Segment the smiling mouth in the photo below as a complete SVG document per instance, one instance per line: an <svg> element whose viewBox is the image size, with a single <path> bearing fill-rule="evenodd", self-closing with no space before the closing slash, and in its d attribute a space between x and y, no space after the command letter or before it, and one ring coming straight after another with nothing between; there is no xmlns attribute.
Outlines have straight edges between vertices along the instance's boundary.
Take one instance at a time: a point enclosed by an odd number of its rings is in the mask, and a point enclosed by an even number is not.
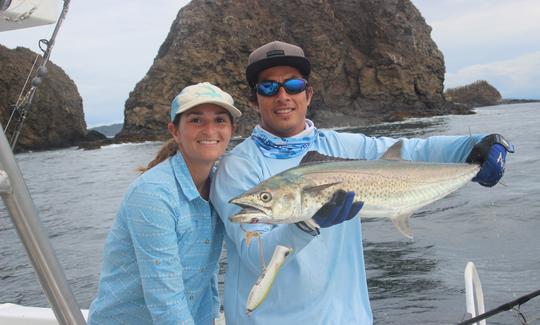
<svg viewBox="0 0 540 325"><path fill-rule="evenodd" d="M294 111L294 109L292 108L279 108L281 109L277 109L273 112L278 115L283 115L288 114Z"/></svg>
<svg viewBox="0 0 540 325"><path fill-rule="evenodd" d="M198 143L208 145L214 145L219 143L221 141L217 140L199 140Z"/></svg>

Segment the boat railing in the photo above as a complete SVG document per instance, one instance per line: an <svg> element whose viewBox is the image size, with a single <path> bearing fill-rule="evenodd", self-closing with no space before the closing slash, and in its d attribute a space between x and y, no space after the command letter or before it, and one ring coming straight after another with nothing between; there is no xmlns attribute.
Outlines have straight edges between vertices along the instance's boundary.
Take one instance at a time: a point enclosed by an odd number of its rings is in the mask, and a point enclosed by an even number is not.
<svg viewBox="0 0 540 325"><path fill-rule="evenodd" d="M0 124L0 195L8 211L12 221L35 270L44 292L54 312L59 324L87 324L69 286L63 270L56 256L51 243L38 215L38 213L6 137L2 126Z"/></svg>

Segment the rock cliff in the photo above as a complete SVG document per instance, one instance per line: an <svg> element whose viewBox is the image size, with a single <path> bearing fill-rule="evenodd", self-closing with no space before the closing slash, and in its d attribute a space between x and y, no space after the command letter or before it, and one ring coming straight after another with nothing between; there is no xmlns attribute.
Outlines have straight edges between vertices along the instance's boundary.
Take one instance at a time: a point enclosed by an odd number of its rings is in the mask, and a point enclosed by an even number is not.
<svg viewBox="0 0 540 325"><path fill-rule="evenodd" d="M378 121L397 120L408 117L458 113L443 97L443 85L445 69L443 56L430 36L431 29L419 12L409 0L217 0L195 0L181 9L146 76L137 84L126 103L124 127L118 138L151 138L163 136L168 117L170 101L184 87L195 82L210 81L231 93L244 115L239 121L238 133L245 136L258 121L257 113L249 105L247 99L249 91L244 75L248 55L254 49L272 40L280 40L296 44L303 48L313 64L310 80L315 90L315 96L310 107L309 116L319 127L351 126L364 125Z"/></svg>
<svg viewBox="0 0 540 325"><path fill-rule="evenodd" d="M48 74L39 87L36 93L27 118L24 124L17 143L16 150L41 150L75 145L86 136L86 123L85 123L81 97L74 82L70 79L62 69L49 61L47 65ZM0 122L4 130L11 114L11 106L16 103L27 76L32 66L37 54L28 49L19 47L13 50L0 45Z"/></svg>
<svg viewBox="0 0 540 325"><path fill-rule="evenodd" d="M502 97L499 91L485 80L479 80L468 85L449 89L444 92L446 100L469 107L475 107L495 105L501 103Z"/></svg>

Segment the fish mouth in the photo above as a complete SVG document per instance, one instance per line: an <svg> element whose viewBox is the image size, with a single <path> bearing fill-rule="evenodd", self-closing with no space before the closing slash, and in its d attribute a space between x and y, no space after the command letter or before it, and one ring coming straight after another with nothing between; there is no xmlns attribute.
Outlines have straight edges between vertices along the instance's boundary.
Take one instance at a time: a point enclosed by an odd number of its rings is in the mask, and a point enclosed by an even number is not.
<svg viewBox="0 0 540 325"><path fill-rule="evenodd" d="M237 223L259 223L263 220L267 219L267 213L263 209L256 207L252 205L239 202L234 202L234 200L231 200L230 203L234 203L242 208L239 212L229 217L229 221Z"/></svg>

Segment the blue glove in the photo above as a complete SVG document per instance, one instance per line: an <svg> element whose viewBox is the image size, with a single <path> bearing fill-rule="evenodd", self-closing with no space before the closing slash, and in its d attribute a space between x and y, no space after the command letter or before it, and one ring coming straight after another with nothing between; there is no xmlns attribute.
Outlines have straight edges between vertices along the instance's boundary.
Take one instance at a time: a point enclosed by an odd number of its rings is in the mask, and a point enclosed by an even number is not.
<svg viewBox="0 0 540 325"><path fill-rule="evenodd" d="M346 192L342 190L337 190L331 200L320 208L313 217L314 221L322 228L326 228L341 223L354 217L359 212L363 205L361 201L353 203L355 192Z"/></svg>
<svg viewBox="0 0 540 325"><path fill-rule="evenodd" d="M326 228L343 222L352 218L357 215L360 210L363 206L363 202L361 201L353 203L355 192L346 192L342 190L338 190L334 194L331 200L325 204L316 212L312 218L320 228ZM296 225L301 229L309 233L318 234L318 229L313 229L307 222L300 222Z"/></svg>
<svg viewBox="0 0 540 325"><path fill-rule="evenodd" d="M477 163L481 165L481 168L477 175L471 181L478 182L481 186L491 187L497 184L504 174L506 158L507 152L514 152L513 146L499 134L492 134L485 137L478 143L474 146L466 160L469 163Z"/></svg>

